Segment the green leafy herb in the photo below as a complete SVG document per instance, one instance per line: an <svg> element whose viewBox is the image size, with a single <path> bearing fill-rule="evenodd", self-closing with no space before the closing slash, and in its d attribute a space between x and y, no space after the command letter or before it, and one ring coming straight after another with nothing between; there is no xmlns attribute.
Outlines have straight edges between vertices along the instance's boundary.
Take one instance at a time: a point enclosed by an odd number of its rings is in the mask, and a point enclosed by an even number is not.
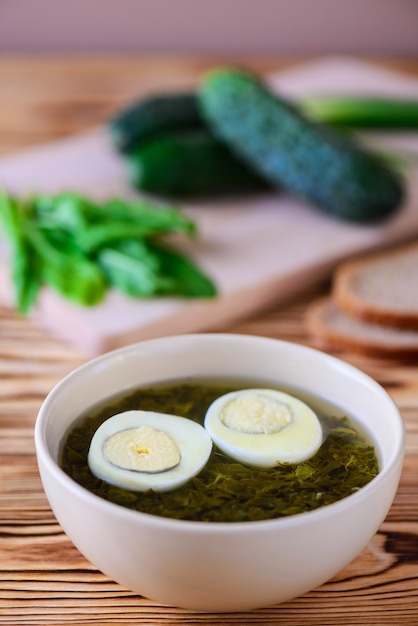
<svg viewBox="0 0 418 626"><path fill-rule="evenodd" d="M0 218L3 224L11 246L12 277L15 288L18 310L25 315L31 308L36 301L41 284L41 264L26 234L31 230L27 226L28 220L24 210L14 199L9 197L0 189Z"/></svg>
<svg viewBox="0 0 418 626"><path fill-rule="evenodd" d="M13 282L15 287L17 308L23 314L28 313L36 301L41 285L48 285L70 300L80 305L91 306L103 301L109 288L115 288L130 296L148 297L166 294L191 297L208 297L216 294L215 285L196 265L181 254L164 247L159 240L173 232L193 237L196 233L196 224L174 207L163 205L153 205L145 201L130 202L117 198L99 203L76 193L65 192L54 196L40 195L24 200L19 200L0 191L0 220L10 244Z"/></svg>
<svg viewBox="0 0 418 626"><path fill-rule="evenodd" d="M285 390L299 397L313 408L320 419L324 433L324 442L317 454L307 461L297 464L280 464L273 468L261 469L248 467L231 459L215 447L207 464L200 474L178 489L164 493L154 492L137 493L111 485L95 477L89 470L87 458L91 438L100 424L110 416L126 410L139 409L181 415L202 424L208 406L219 396L229 391L255 386L253 381L196 381L191 382L175 381L149 388L141 388L122 396L104 401L101 406L86 411L69 433L62 449L61 467L75 480L93 493L120 505L159 516L198 521L226 522L249 521L282 517L316 509L344 498L366 485L378 472L378 463L374 447L362 434L351 420L337 416L338 410L321 399L292 390ZM264 386L257 380L256 387Z"/></svg>
<svg viewBox="0 0 418 626"><path fill-rule="evenodd" d="M27 233L27 237L41 262L41 275L43 282L49 285L65 297L82 305L96 305L104 299L107 288L105 277L96 263L78 252L69 253L67 249L63 254L61 249L54 247L53 242L49 240L47 233L33 223Z"/></svg>
<svg viewBox="0 0 418 626"><path fill-rule="evenodd" d="M141 297L164 293L172 283L169 278L162 274L160 260L144 241L128 240L112 248L105 248L98 254L98 261L110 281L114 287L132 296L137 296Z"/></svg>
<svg viewBox="0 0 418 626"><path fill-rule="evenodd" d="M215 295L215 289L212 282L197 266L192 263L185 257L174 250L156 243L154 243L149 246L158 257L160 262L160 266L164 274L170 281L164 293L170 293L173 295L177 293L186 296L192 297L198 294L208 297Z"/></svg>

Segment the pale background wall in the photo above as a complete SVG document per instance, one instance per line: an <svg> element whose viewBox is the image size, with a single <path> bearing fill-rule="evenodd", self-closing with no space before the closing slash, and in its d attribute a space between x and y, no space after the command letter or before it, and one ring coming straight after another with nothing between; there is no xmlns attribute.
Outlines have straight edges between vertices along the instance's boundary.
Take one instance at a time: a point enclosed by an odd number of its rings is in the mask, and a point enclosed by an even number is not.
<svg viewBox="0 0 418 626"><path fill-rule="evenodd" d="M293 54L343 52L412 56L418 54L418 0L0 0L0 52L87 52L102 51L190 52L236 52Z"/></svg>

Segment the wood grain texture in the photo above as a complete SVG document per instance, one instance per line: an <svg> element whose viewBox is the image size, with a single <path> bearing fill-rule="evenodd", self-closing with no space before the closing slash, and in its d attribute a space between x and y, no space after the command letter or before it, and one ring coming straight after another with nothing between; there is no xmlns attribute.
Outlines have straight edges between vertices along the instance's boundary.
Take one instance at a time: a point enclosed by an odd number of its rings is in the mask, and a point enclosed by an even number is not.
<svg viewBox="0 0 418 626"><path fill-rule="evenodd" d="M83 362L81 355L7 309L0 307L0 624L33 626L99 624L184 625L188 624L247 625L253 624L297 626L374 625L417 626L418 619L418 364L370 359L345 352L340 356L371 375L387 389L402 411L407 431L407 452L399 490L387 518L366 549L347 567L328 583L301 597L277 607L240 614L217 614L197 613L158 605L126 590L99 572L79 554L57 524L42 490L34 454L33 427L39 406L48 392L64 375ZM140 93L159 88L194 85L201 71L220 59L111 57L79 58L10 58L0 58L0 155L38 143L84 130L101 123L121 105ZM311 299L328 291L328 284L316 286L285 306L273 308L241 323L220 330L283 338L309 345L303 322L304 312ZM297 62L277 59L248 59L246 64L260 70L270 70ZM386 65L418 75L418 62L385 61Z"/></svg>

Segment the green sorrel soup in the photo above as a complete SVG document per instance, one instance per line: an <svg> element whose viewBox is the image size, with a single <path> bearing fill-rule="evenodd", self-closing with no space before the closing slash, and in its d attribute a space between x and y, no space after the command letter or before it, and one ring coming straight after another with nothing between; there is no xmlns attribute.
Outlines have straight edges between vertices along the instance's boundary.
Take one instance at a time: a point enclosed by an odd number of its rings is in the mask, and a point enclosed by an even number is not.
<svg viewBox="0 0 418 626"><path fill-rule="evenodd" d="M66 436L62 446L60 463L65 472L78 483L91 492L121 506L159 516L185 520L223 522L236 522L272 519L317 509L346 497L367 484L379 471L375 449L365 433L337 407L319 398L297 390L253 381L222 381L189 379L174 381L136 389L122 395L112 397L89 409L78 419ZM232 391L254 387L286 391L311 406L319 419L323 433L323 442L318 451L308 460L297 463L280 463L270 468L256 468L247 466L227 456L214 445L208 461L200 473L175 490L163 492L147 491L138 492L118 487L96 477L90 470L88 463L89 446L95 431L106 420L115 414L130 410L152 411L180 416L190 419L202 425L208 408L219 396Z"/></svg>

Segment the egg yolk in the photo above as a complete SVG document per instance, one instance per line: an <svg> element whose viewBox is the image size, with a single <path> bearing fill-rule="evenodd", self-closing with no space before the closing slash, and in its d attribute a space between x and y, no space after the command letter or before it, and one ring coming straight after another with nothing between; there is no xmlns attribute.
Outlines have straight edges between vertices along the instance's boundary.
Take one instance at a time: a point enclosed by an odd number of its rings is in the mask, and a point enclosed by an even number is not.
<svg viewBox="0 0 418 626"><path fill-rule="evenodd" d="M161 472L177 466L181 458L180 453L174 441L164 432L147 425L143 425L136 429L128 429L114 434L105 441L103 448L103 454L108 461L119 467L131 470L145 472Z"/></svg>
<svg viewBox="0 0 418 626"><path fill-rule="evenodd" d="M244 395L239 395L228 402L221 408L220 413L223 424L229 428L240 432L253 433L274 433L278 432L292 421L292 413L289 406L269 396L253 393L248 393Z"/></svg>

